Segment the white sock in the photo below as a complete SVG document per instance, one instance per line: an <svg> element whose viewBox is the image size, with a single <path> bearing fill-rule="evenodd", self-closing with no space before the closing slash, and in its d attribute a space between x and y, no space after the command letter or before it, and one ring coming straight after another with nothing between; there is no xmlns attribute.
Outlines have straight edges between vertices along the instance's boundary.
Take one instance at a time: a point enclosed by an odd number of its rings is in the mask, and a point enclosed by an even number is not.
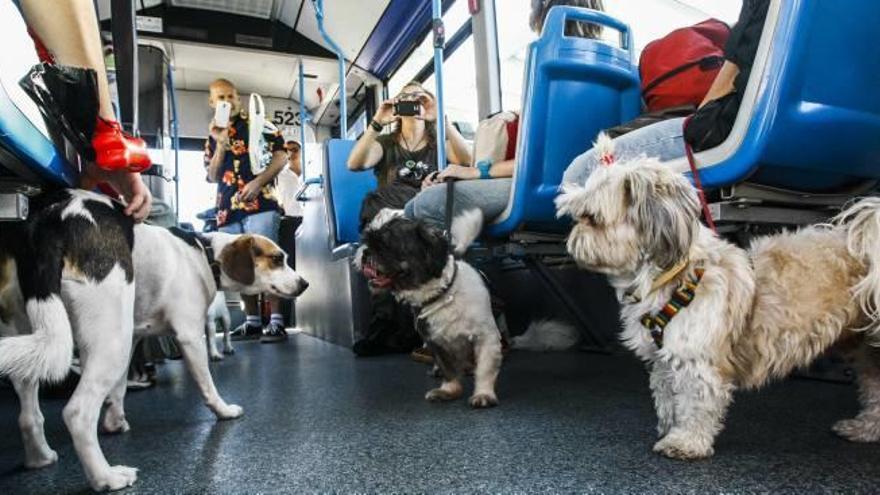
<svg viewBox="0 0 880 495"><path fill-rule="evenodd" d="M284 324L284 320L282 315L278 313L272 313L270 318L270 322L273 324L277 324L282 326L283 328Z"/></svg>
<svg viewBox="0 0 880 495"><path fill-rule="evenodd" d="M247 315L246 317L246 321L247 325L252 326L261 326L261 320L260 316L252 315Z"/></svg>

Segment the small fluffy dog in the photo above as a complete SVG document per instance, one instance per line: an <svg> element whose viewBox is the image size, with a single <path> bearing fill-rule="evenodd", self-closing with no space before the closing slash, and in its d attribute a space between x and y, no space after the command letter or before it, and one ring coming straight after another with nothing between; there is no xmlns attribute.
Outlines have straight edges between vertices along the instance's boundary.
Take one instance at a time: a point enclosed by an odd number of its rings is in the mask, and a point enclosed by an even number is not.
<svg viewBox="0 0 880 495"><path fill-rule="evenodd" d="M459 398L463 395L462 377L467 369L474 369L475 389L468 403L475 408L493 407L499 403L494 389L502 360L500 332L492 315L489 293L480 275L474 268L450 254L449 243L441 232L420 222L404 218L398 212L383 210L364 231L363 239L354 261L356 267L364 273L374 288L389 289L397 299L413 307L416 313L418 331L432 351L442 376L442 385L427 392L425 398L429 401L447 401ZM455 218L452 229L457 251L464 250L479 233L482 225L482 214L475 210Z"/></svg>
<svg viewBox="0 0 880 495"><path fill-rule="evenodd" d="M221 234L188 238L159 227L133 224L118 205L105 197L80 190L55 191L35 198L28 221L4 225L0 232L0 375L8 376L18 394L22 409L18 420L25 451L25 467L38 468L54 463L58 457L46 441L38 398L40 381L61 381L69 370L75 344L83 370L77 387L62 414L89 483L94 490L116 490L134 484L138 470L123 465L110 466L99 446L97 432L102 403L109 405L101 425L105 432L123 432L129 429L123 409L127 371L133 339L147 335L173 335L208 407L221 419L240 417L242 408L226 403L218 394L209 372L204 330L207 309L217 290L216 277L221 288L248 293L270 292L283 297L295 297L308 285L285 264L285 253L264 237Z"/></svg>
<svg viewBox="0 0 880 495"><path fill-rule="evenodd" d="M222 290L218 290L207 312L207 317L205 329L209 358L213 361L219 361L224 359L224 355L230 355L235 353L231 338L231 317L224 292ZM216 341L216 336L218 328L218 323L223 332L222 348L222 355L219 350Z"/></svg>
<svg viewBox="0 0 880 495"><path fill-rule="evenodd" d="M837 422L832 430L851 441L872 442L880 440L880 353L877 349L880 300L880 198L865 199L843 212L832 225L816 226L755 240L748 252L724 241L700 223L700 207L696 191L688 180L653 159L642 157L622 163L614 160L612 141L602 136L596 146L607 166L597 168L582 187L567 187L557 199L558 215L568 215L575 220L566 248L581 267L606 274L622 302L623 343L649 364L651 386L659 422L655 452L672 458L695 459L711 456L734 390L756 388L807 364L835 343L850 349L856 355L862 410L856 418Z"/></svg>

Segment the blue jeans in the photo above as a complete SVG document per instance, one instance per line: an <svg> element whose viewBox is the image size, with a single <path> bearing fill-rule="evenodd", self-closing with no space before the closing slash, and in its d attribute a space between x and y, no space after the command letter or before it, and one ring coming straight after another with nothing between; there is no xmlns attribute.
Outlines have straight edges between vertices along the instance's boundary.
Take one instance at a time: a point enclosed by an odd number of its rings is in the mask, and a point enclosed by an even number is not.
<svg viewBox="0 0 880 495"><path fill-rule="evenodd" d="M281 217L277 211L266 211L263 212L251 214L236 222L231 222L218 228L220 232L232 234L252 234L261 235L270 239L275 242L278 242L278 233Z"/></svg>
<svg viewBox="0 0 880 495"><path fill-rule="evenodd" d="M487 223L503 212L507 205L512 181L511 177L510 178L488 179L461 180L456 182L454 188L454 201L453 208L454 216L461 212L477 208L481 210ZM405 215L410 218L419 219L440 228L445 227L446 184L432 186L423 190L405 205Z"/></svg>
<svg viewBox="0 0 880 495"><path fill-rule="evenodd" d="M683 124L684 118L675 118L646 126L614 139L615 151L615 158L620 161L636 158L641 155L658 159L662 162L684 157L685 153L683 134ZM563 176L563 184L574 184L582 186L599 162L594 152L592 148L573 160L566 170Z"/></svg>

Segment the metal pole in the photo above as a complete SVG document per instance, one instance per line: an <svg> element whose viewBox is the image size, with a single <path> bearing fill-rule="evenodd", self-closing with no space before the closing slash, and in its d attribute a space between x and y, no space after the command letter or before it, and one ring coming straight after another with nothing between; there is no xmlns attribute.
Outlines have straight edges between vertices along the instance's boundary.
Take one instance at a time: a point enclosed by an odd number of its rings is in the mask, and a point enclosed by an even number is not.
<svg viewBox="0 0 880 495"><path fill-rule="evenodd" d="M445 42L445 30L442 18L442 13L441 0L432 0L433 20L432 27L433 35L434 57L434 69L437 101L436 102L437 113L436 117L437 151L437 167L442 170L446 167L446 125L444 105L443 76L443 53Z"/></svg>
<svg viewBox="0 0 880 495"><path fill-rule="evenodd" d="M176 98L176 91L173 74L174 69L173 64L169 63L167 76L171 110L171 127L174 156L174 175L173 179L175 191L175 201L174 205L175 217L175 221L179 220L179 150L180 146L179 139L179 119Z"/></svg>
<svg viewBox="0 0 880 495"><path fill-rule="evenodd" d="M302 59L299 59L299 66L298 80L299 88L300 120L301 133L300 140L300 153L302 177L308 177L306 173L306 124L310 117L305 103L304 74L304 69Z"/></svg>
<svg viewBox="0 0 880 495"><path fill-rule="evenodd" d="M339 81L340 113L340 139L346 139L348 131L347 118L347 102L345 78L345 63L344 52L325 30L324 23L323 0L312 0L313 6L315 10L318 27L323 39L330 45L332 50L336 53L338 60Z"/></svg>
<svg viewBox="0 0 880 495"><path fill-rule="evenodd" d="M138 69L138 49L134 0L120 0L111 4L111 24L114 52L116 63L117 84L119 95L119 121L126 130L134 134L138 134L138 90L139 86Z"/></svg>

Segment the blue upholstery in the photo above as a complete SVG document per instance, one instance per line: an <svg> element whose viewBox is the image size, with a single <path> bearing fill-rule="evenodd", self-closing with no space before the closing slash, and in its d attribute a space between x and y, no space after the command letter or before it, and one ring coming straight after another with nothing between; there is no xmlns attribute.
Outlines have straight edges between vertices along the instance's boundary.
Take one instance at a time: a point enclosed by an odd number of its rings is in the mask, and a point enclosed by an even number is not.
<svg viewBox="0 0 880 495"><path fill-rule="evenodd" d="M360 236L359 229L359 215L362 202L366 194L377 187L377 181L372 171L353 172L348 169L347 160L356 142L351 140L332 139L326 142L324 169L324 192L331 232L331 237L335 242L334 248L347 243L357 242Z"/></svg>
<svg viewBox="0 0 880 495"><path fill-rule="evenodd" d="M529 46L526 64L522 109L517 146L514 184L508 208L488 230L489 236L505 236L525 223L535 226L558 226L553 200L557 194L564 170L575 157L588 149L600 131L632 119L639 114L641 105L638 69L632 62L632 47L631 34L627 25L601 12L570 7L553 7L548 14L541 37ZM601 41L564 36L564 26L570 20L582 20L610 27L621 33L621 49Z"/></svg>
<svg viewBox="0 0 880 495"><path fill-rule="evenodd" d="M53 144L18 108L0 83L0 146L19 160L27 170L28 175L33 175L43 180L61 185L76 185L78 173L74 167L59 154ZM14 176L20 175L14 171L11 163L0 164L0 168L5 168Z"/></svg>
<svg viewBox="0 0 880 495"><path fill-rule="evenodd" d="M770 41L766 69L760 73L761 48L744 98L749 99L749 90L755 90L753 113L748 114L748 105L744 102L739 119L748 124L737 143L724 143L737 146L725 157L713 157L713 150L696 155L702 165L701 178L706 188L735 184L746 179L772 186L805 191L828 191L868 179L880 179L880 93L876 87L880 69L880 59L876 48L880 23L880 4L875 0L849 0L845 2L831 2L820 0L775 0L771 5L765 35L775 25Z"/></svg>

